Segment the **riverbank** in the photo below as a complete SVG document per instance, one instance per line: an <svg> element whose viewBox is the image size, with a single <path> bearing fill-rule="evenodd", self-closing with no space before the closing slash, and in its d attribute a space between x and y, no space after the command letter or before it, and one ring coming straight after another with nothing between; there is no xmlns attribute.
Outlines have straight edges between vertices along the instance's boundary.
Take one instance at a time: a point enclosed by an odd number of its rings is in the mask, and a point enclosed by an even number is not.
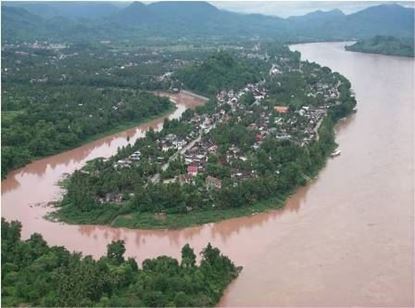
<svg viewBox="0 0 415 308"><path fill-rule="evenodd" d="M165 116L173 112L177 108L175 103L170 102L170 106L162 112L142 119L138 121L132 121L121 123L106 131L93 135L92 135L73 145L48 154L49 155L43 156L36 156L31 159L24 162L18 165L14 168L6 171L8 173L2 173L2 180L6 178L10 173L38 160L64 152L87 144L105 137L122 132L124 131L161 117Z"/></svg>
<svg viewBox="0 0 415 308"><path fill-rule="evenodd" d="M81 146L83 145L97 140L111 135L119 133L132 128L146 123L158 118L163 117L171 113L175 110L177 109L175 101L174 103L171 103L169 108L161 113L148 117L145 118L140 121L136 122L132 121L133 122L126 122L117 126L112 129L107 131L90 137L77 146Z"/></svg>
<svg viewBox="0 0 415 308"><path fill-rule="evenodd" d="M289 194L280 199L276 198L254 204L248 208L230 209L210 211L194 211L190 214L164 214L142 213L134 213L124 214L120 213L119 208L114 207L113 211L109 211L108 207L104 210L97 210L91 211L86 215L81 216L64 207L59 209L55 212L49 213L45 218L55 222L61 221L69 224L90 225L106 225L117 228L142 229L152 230L153 229L178 229L217 222L228 219L254 215L259 213L282 208Z"/></svg>

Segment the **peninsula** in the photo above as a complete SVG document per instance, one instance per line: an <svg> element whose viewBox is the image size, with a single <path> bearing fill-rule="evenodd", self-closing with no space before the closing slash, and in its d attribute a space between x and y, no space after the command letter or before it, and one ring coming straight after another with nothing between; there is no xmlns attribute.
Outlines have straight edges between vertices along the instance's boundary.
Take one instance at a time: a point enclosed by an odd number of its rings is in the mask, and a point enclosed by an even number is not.
<svg viewBox="0 0 415 308"><path fill-rule="evenodd" d="M176 228L211 222L231 217L247 215L268 209L282 206L288 195L316 175L335 148L333 127L337 120L351 113L356 104L348 80L339 74L313 63L300 61L300 53L291 52L286 46L267 44L257 44L250 49L231 54L226 52L214 53L203 61L178 70L169 77L176 84L209 96L210 100L204 106L185 112L180 120L166 120L160 132L150 131L133 145L120 149L118 153L109 159L95 159L63 182L66 193L53 217L69 223L88 224L108 224L118 227L141 228Z"/></svg>

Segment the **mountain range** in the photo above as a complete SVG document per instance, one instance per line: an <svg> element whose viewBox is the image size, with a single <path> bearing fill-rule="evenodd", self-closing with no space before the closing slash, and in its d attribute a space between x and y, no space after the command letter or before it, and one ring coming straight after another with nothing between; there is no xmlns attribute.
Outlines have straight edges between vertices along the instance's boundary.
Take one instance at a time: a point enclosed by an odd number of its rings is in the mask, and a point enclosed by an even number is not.
<svg viewBox="0 0 415 308"><path fill-rule="evenodd" d="M158 2L147 4L135 2L125 6L109 2L2 2L2 39L7 41L41 39L82 41L86 40L158 38L163 37L175 39L184 38L212 38L221 39L254 37L294 42L303 41L365 39L377 35L384 35L400 37L414 37L414 9L394 4L385 4L369 7L361 11L346 16L341 10L317 11L302 16L283 18L258 14L243 14L221 10L207 2Z"/></svg>

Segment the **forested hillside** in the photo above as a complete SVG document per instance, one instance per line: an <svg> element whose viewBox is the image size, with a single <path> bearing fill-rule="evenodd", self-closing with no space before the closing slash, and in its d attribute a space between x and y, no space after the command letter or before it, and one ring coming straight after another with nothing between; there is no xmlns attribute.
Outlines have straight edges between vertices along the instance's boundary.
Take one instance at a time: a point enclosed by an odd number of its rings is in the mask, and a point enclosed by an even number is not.
<svg viewBox="0 0 415 308"><path fill-rule="evenodd" d="M207 95L215 95L218 89L226 89L239 88L246 84L246 83L259 81L260 75L260 61L249 61L246 59L234 59L229 53L221 52L211 56L200 64L186 67L176 73L176 77L183 82L184 86L196 92Z"/></svg>
<svg viewBox="0 0 415 308"><path fill-rule="evenodd" d="M414 9L392 4L374 6L353 14L346 15L337 10L326 12L315 12L302 16L284 19L279 17L256 14L245 15L221 10L206 2L172 2L145 3L135 2L126 7L110 5L102 2L84 4L74 3L24 3L2 2L2 39L9 41L15 40L44 39L59 41L121 40L126 39L134 41L151 40L162 37L166 39L176 38L209 39L236 39L258 37L283 41L345 40L359 38L366 38L377 35L391 35L401 37L410 37L414 35Z"/></svg>
<svg viewBox="0 0 415 308"><path fill-rule="evenodd" d="M365 40L361 40L349 46L345 46L346 50L359 52L380 54L401 56L410 57L414 57L414 39L412 38L402 39L390 36L377 36L370 39Z"/></svg>

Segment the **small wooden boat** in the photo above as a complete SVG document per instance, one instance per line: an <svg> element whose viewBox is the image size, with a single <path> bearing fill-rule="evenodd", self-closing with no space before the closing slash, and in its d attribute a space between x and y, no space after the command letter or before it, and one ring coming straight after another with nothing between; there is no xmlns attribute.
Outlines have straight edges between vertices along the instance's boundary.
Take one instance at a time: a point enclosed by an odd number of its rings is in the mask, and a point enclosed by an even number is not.
<svg viewBox="0 0 415 308"><path fill-rule="evenodd" d="M339 150L334 151L331 155L331 157L335 157L340 155L341 153L341 151Z"/></svg>

